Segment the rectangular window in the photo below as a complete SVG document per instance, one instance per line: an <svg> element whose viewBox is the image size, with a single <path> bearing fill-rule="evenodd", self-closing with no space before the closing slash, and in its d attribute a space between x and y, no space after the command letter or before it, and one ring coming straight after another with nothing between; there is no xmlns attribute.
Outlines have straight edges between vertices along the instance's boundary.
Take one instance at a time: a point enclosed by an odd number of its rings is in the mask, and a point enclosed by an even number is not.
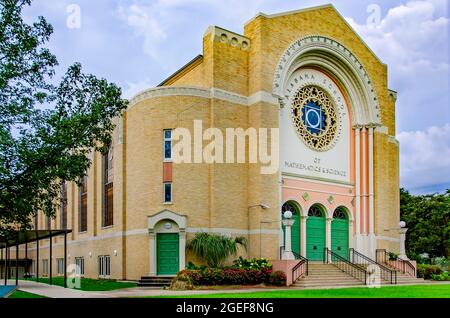
<svg viewBox="0 0 450 318"><path fill-rule="evenodd" d="M87 178L86 176L81 179L81 183L79 187L79 232L86 232L87 230Z"/></svg>
<svg viewBox="0 0 450 318"><path fill-rule="evenodd" d="M42 259L43 271L43 275L48 275L49 273L49 263L48 259L44 259L43 261Z"/></svg>
<svg viewBox="0 0 450 318"><path fill-rule="evenodd" d="M172 183L170 182L166 182L168 183L164 183L164 203L172 203Z"/></svg>
<svg viewBox="0 0 450 318"><path fill-rule="evenodd" d="M104 173L104 197L103 222L103 227L113 226L113 147L111 143L107 154L103 157Z"/></svg>
<svg viewBox="0 0 450 318"><path fill-rule="evenodd" d="M36 215L34 217L34 230L38 230L38 213L36 213Z"/></svg>
<svg viewBox="0 0 450 318"><path fill-rule="evenodd" d="M99 277L102 278L109 278L110 276L110 256L108 255L98 256L98 269Z"/></svg>
<svg viewBox="0 0 450 318"><path fill-rule="evenodd" d="M62 258L57 258L57 275L63 275L64 273L64 259Z"/></svg>
<svg viewBox="0 0 450 318"><path fill-rule="evenodd" d="M62 229L66 229L67 227L67 183L65 182L63 182L61 189L61 209L60 224L60 228Z"/></svg>
<svg viewBox="0 0 450 318"><path fill-rule="evenodd" d="M46 216L46 230L51 230L51 218L48 216Z"/></svg>
<svg viewBox="0 0 450 318"><path fill-rule="evenodd" d="M172 130L164 130L164 160L171 160L172 158Z"/></svg>
<svg viewBox="0 0 450 318"><path fill-rule="evenodd" d="M77 257L75 258L76 270L76 275L83 276L84 276L84 257Z"/></svg>

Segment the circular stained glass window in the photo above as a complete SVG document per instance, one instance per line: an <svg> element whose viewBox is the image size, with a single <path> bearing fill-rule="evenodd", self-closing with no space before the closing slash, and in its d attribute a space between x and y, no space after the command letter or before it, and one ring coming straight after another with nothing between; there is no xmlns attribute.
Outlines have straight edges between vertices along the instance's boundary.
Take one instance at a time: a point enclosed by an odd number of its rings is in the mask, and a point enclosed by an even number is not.
<svg viewBox="0 0 450 318"><path fill-rule="evenodd" d="M334 145L337 129L337 113L336 108L328 94L320 88L315 86L307 86L300 89L296 94L293 101L292 110L292 117L298 134L307 146L315 150L324 151L329 149Z"/></svg>

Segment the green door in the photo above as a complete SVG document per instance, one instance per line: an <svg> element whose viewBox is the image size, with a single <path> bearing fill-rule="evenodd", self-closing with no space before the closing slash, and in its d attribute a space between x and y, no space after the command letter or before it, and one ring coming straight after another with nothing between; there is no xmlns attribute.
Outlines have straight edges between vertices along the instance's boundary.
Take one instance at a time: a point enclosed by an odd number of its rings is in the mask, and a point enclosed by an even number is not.
<svg viewBox="0 0 450 318"><path fill-rule="evenodd" d="M292 219L294 222L291 228L291 246L292 252L296 253L296 254L300 255L300 217L299 213L296 209L293 213ZM286 226L282 225L283 233L283 242L285 242L284 237L285 239L285 227Z"/></svg>
<svg viewBox="0 0 450 318"><path fill-rule="evenodd" d="M348 218L345 212L341 210L337 209L333 216L333 220L331 224L331 250L342 257L348 260L349 236L349 225Z"/></svg>
<svg viewBox="0 0 450 318"><path fill-rule="evenodd" d="M325 221L324 214L318 210L315 211L315 213L308 213L308 217L306 227L306 252L306 256L309 260L314 261L323 261L324 253L324 249L326 245L325 236Z"/></svg>
<svg viewBox="0 0 450 318"><path fill-rule="evenodd" d="M157 275L175 275L179 270L179 233L157 233Z"/></svg>

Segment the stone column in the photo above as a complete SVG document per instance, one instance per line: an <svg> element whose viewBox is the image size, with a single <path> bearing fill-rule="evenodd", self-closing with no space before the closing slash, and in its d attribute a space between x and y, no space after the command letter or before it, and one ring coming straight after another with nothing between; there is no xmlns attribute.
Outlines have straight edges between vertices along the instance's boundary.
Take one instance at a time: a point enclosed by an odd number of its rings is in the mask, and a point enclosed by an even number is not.
<svg viewBox="0 0 450 318"><path fill-rule="evenodd" d="M403 259L404 260L409 260L409 259L406 254L406 250L405 245L407 228L401 228L400 230L399 228L400 240L400 251L399 258Z"/></svg>
<svg viewBox="0 0 450 318"><path fill-rule="evenodd" d="M284 226L285 226L285 249L283 253L282 258L284 260L293 260L296 258L295 257L292 252L291 245L291 226L294 224L294 220L288 219L286 219L282 221Z"/></svg>
<svg viewBox="0 0 450 318"><path fill-rule="evenodd" d="M180 228L179 237L179 269L180 271L185 269L186 247L186 234L185 230L181 230Z"/></svg>
<svg viewBox="0 0 450 318"><path fill-rule="evenodd" d="M369 256L373 259L377 256L375 255L376 251L376 245L375 230L374 201L374 140L374 127L370 126L368 129L369 136L368 134L369 159L368 157L369 163L369 194L368 192L369 198L369 239L370 251Z"/></svg>
<svg viewBox="0 0 450 318"><path fill-rule="evenodd" d="M331 218L327 218L326 221L326 246L330 251L331 249L331 224L333 219Z"/></svg>
<svg viewBox="0 0 450 318"><path fill-rule="evenodd" d="M360 169L361 165L360 160L360 129L359 125L354 127L355 139L355 197L355 215L354 213L355 221L355 240L354 247L357 251L359 248L360 239L361 233L360 223L361 211L361 199L360 194L361 196L360 181Z"/></svg>
<svg viewBox="0 0 450 318"><path fill-rule="evenodd" d="M149 259L150 269L149 276L156 276L156 234L153 232L149 232Z"/></svg>
<svg viewBox="0 0 450 318"><path fill-rule="evenodd" d="M300 252L301 256L306 257L306 225L308 216L300 216L300 235L301 247Z"/></svg>

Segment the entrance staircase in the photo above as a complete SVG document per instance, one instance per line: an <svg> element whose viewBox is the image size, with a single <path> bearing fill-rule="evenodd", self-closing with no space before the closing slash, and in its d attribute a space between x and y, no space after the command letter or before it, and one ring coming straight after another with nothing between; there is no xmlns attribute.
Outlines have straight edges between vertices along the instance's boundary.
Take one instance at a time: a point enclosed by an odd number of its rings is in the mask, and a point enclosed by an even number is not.
<svg viewBox="0 0 450 318"><path fill-rule="evenodd" d="M331 264L315 263L310 262L309 265L308 275L303 277L296 280L292 287L299 288L320 288L343 287L351 287L364 285L364 283L338 268Z"/></svg>
<svg viewBox="0 0 450 318"><path fill-rule="evenodd" d="M300 275L294 277L295 281L292 286L295 288L332 288L349 287L364 286L371 277L369 271L375 267L379 272L381 285L393 285L422 284L426 282L422 279L415 278L415 271L413 266L405 261L401 260L394 264L391 262L379 262L381 257L377 257L377 261L373 260L366 256L352 249L349 250L348 257L343 257L325 248L324 254L326 262L309 262L308 270Z"/></svg>
<svg viewBox="0 0 450 318"><path fill-rule="evenodd" d="M138 287L144 287L148 288L161 289L165 287L169 287L171 284L173 277L169 276L143 276L139 282L137 284Z"/></svg>

